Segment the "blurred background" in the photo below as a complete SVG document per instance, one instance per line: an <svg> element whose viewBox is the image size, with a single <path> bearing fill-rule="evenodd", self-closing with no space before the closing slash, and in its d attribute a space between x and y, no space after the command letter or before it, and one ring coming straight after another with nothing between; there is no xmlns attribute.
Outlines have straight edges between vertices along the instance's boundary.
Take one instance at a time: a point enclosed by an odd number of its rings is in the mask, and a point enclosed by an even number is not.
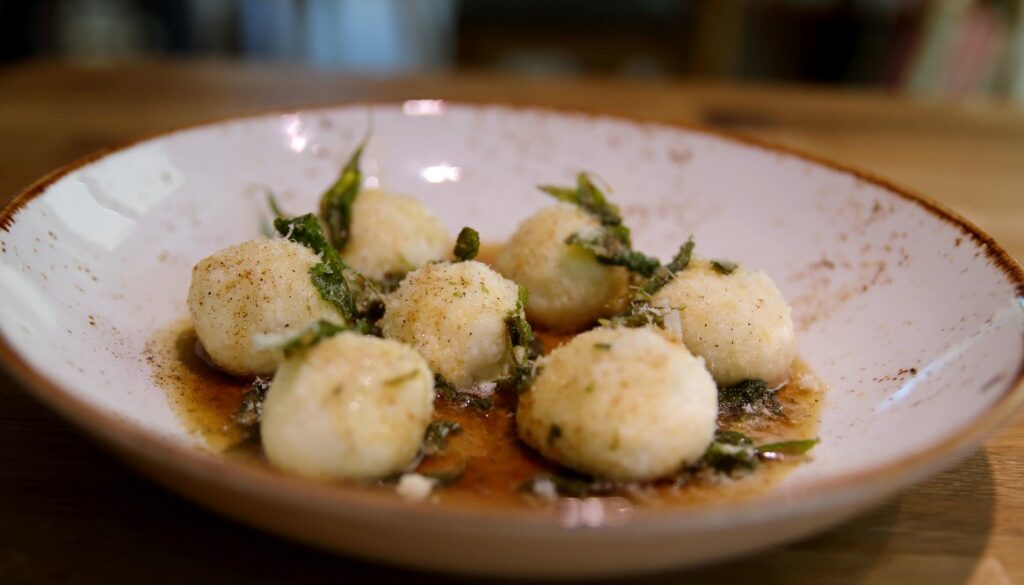
<svg viewBox="0 0 1024 585"><path fill-rule="evenodd" d="M158 57L222 58L293 63L339 71L386 75L459 70L483 70L532 75L597 75L640 78L694 77L876 87L923 97L987 96L1024 101L1024 0L489 0L39 0L0 0L0 65L49 56L90 63Z"/></svg>

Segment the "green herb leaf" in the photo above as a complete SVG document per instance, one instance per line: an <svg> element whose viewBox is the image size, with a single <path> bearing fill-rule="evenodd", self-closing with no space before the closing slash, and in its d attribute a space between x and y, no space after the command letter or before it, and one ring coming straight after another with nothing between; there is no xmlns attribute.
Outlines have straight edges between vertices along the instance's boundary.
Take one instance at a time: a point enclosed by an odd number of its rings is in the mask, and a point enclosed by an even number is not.
<svg viewBox="0 0 1024 585"><path fill-rule="evenodd" d="M634 328L643 327L650 325L660 327L664 326L664 318L668 311L673 309L652 306L648 298L641 296L632 298L624 312L607 319L600 319L599 324L606 326L614 326Z"/></svg>
<svg viewBox="0 0 1024 585"><path fill-rule="evenodd" d="M757 468L759 462L757 449L748 445L738 445L714 441L708 448L700 461L700 465L716 472L732 476L749 472Z"/></svg>
<svg viewBox="0 0 1024 585"><path fill-rule="evenodd" d="M256 377L253 381L249 390L244 396L240 405L232 416L235 423L245 428L251 432L258 432L258 426L262 418L263 402L270 387L270 380L262 377Z"/></svg>
<svg viewBox="0 0 1024 585"><path fill-rule="evenodd" d="M738 264L732 261L723 259L714 259L710 261L712 268L721 274L725 275L729 275L738 268Z"/></svg>
<svg viewBox="0 0 1024 585"><path fill-rule="evenodd" d="M444 449L447 439L451 435L458 434L462 429L458 422L443 420L434 420L428 426L426 430L421 450L424 455L430 456L438 454Z"/></svg>
<svg viewBox="0 0 1024 585"><path fill-rule="evenodd" d="M274 219L286 216L279 205L273 192L267 189L266 193L267 203L273 215ZM268 238L272 238L276 232L272 224L272 220L268 221L266 217L261 214L260 221L260 230L261 234Z"/></svg>
<svg viewBox="0 0 1024 585"><path fill-rule="evenodd" d="M691 236L681 247L668 265L658 267L650 278L641 288L644 295L652 295L663 287L678 273L686 269L690 262L695 245L692 236Z"/></svg>
<svg viewBox="0 0 1024 585"><path fill-rule="evenodd" d="M551 195L560 200L577 205L598 219L604 226L618 226L622 224L622 218L619 208L610 202L604 194L593 182L587 173L579 173L577 177L577 184L576 189L552 186L539 186L539 189ZM624 238L626 245L630 244L629 230L625 229L621 234Z"/></svg>
<svg viewBox="0 0 1024 585"><path fill-rule="evenodd" d="M362 179L362 174L359 167L360 159L369 136L368 134L353 153L336 180L321 197L319 213L321 220L326 228L329 240L333 247L339 250L344 248L350 236L350 227L352 216L352 207L361 187Z"/></svg>
<svg viewBox="0 0 1024 585"><path fill-rule="evenodd" d="M733 476L751 472L763 461L781 460L787 455L803 455L819 441L815 439L784 441L755 447L751 438L743 433L732 430L719 430L703 456L696 466L686 470L684 474L700 473L701 469Z"/></svg>
<svg viewBox="0 0 1024 585"><path fill-rule="evenodd" d="M646 276L646 280L636 283L636 276L633 277L635 283L630 289L629 303L623 312L608 319L598 321L603 325L630 327L634 328L652 325L663 328L665 318L674 308L652 305L652 296L670 281L679 272L684 270L689 266L695 245L691 236L680 248L668 265L662 265L655 259L639 260L640 264L635 264L629 269L641 276Z"/></svg>
<svg viewBox="0 0 1024 585"><path fill-rule="evenodd" d="M464 226L458 235L454 250L454 256L460 261L464 261L471 260L475 258L479 250L480 241L478 232L472 228Z"/></svg>
<svg viewBox="0 0 1024 585"><path fill-rule="evenodd" d="M686 269L690 263L695 245L692 235L690 236L685 243L681 246L679 250L667 266L670 271L674 274Z"/></svg>
<svg viewBox="0 0 1024 585"><path fill-rule="evenodd" d="M519 392L524 392L531 381L530 376L533 370L533 364L539 354L539 348L532 327L525 317L525 307L529 297L528 290L519 284L517 303L506 317L505 322L509 345L515 364L513 371L509 376L497 381L499 390L514 389Z"/></svg>
<svg viewBox="0 0 1024 585"><path fill-rule="evenodd" d="M282 210L277 200L275 194L271 191L267 191L267 197L268 205L276 218L285 218L288 216Z"/></svg>
<svg viewBox="0 0 1024 585"><path fill-rule="evenodd" d="M792 440L773 443L760 446L758 450L762 457L764 457L769 454L790 455L803 455L812 448L819 442L817 439L804 439L802 440Z"/></svg>
<svg viewBox="0 0 1024 585"><path fill-rule="evenodd" d="M344 269L332 262L322 261L310 269L311 281L323 299L335 305L347 320L355 320L357 312L355 299L348 281L343 277Z"/></svg>
<svg viewBox="0 0 1024 585"><path fill-rule="evenodd" d="M325 237L321 226L316 217L311 214L305 214L300 216L290 217L279 217L274 220L274 227L280 235L289 240L307 247L323 258L340 258L337 252L329 243Z"/></svg>
<svg viewBox="0 0 1024 585"><path fill-rule="evenodd" d="M591 251L600 263L608 265L622 266L645 277L652 277L660 265L659 260L634 250L630 249L628 242L624 242L615 230L610 230L606 228L589 233L575 233L566 238L566 243Z"/></svg>
<svg viewBox="0 0 1024 585"><path fill-rule="evenodd" d="M567 238L566 243L580 247L594 253L600 263L611 265L622 266L647 278L651 277L660 265L660 261L632 249L630 229L624 225L619 208L610 202L601 190L597 187L586 173L580 173L577 178L577 185L575 189L551 186L539 186L541 190L559 199L576 205L588 212L600 222L601 228L590 233L577 233Z"/></svg>
<svg viewBox="0 0 1024 585"><path fill-rule="evenodd" d="M780 416L783 412L783 408L775 394L762 380L746 380L732 386L719 388L718 396L719 400L719 417L723 420L735 420L757 416Z"/></svg>
<svg viewBox="0 0 1024 585"><path fill-rule="evenodd" d="M752 445L753 441L749 436L744 433L738 431L726 429L721 429L716 431L715 436L715 441L733 445Z"/></svg>
<svg viewBox="0 0 1024 585"><path fill-rule="evenodd" d="M328 242L317 219L311 213L291 218L277 218L274 223L275 229L285 238L305 246L320 256L320 262L309 269L312 283L322 298L336 306L347 321L357 330L363 333L375 333L375 324L383 312L383 301L379 291L371 280L346 265L335 248Z"/></svg>
<svg viewBox="0 0 1024 585"><path fill-rule="evenodd" d="M469 407L484 411L490 410L493 406L493 401L488 397L483 397L473 394L456 390L454 386L439 374L435 374L435 388L438 394L445 400L457 406L464 407Z"/></svg>
<svg viewBox="0 0 1024 585"><path fill-rule="evenodd" d="M280 345L280 349L284 352L285 356L289 357L299 352L304 351L314 346L323 340L345 331L351 330L352 328L336 324L322 319L312 323L301 330L294 336L288 339Z"/></svg>
<svg viewBox="0 0 1024 585"><path fill-rule="evenodd" d="M753 471L758 465L758 452L749 436L737 431L727 430L718 430L714 439L697 465L722 474L733 475Z"/></svg>
<svg viewBox="0 0 1024 585"><path fill-rule="evenodd" d="M506 317L506 323L511 347L521 347L529 349L534 339L534 334L531 326L525 317L525 306L528 300L528 292L526 288L519 284L517 302L513 309Z"/></svg>

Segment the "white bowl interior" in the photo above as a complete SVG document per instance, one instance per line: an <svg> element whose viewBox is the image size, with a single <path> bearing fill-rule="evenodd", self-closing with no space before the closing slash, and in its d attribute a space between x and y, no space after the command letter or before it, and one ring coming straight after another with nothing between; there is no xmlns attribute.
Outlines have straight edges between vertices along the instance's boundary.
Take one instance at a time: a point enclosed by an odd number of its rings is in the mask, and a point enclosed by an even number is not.
<svg viewBox="0 0 1024 585"><path fill-rule="evenodd" d="M591 170L608 184L634 230L637 247L666 258L692 233L700 255L734 259L772 274L795 310L801 356L828 386L818 446L812 459L777 488L887 464L938 442L988 409L1015 381L1024 346L1021 304L1013 281L960 226L885 187L798 157L696 131L585 115L420 101L372 108L373 133L363 164L370 183L423 200L453 232L472 224L487 241L503 241L519 221L550 201L534 187L542 182L571 184L577 171ZM152 377L143 349L157 331L187 314L185 302L192 264L221 247L258 236L265 190L273 190L289 212L308 212L365 132L370 108L354 106L251 118L178 132L132 146L68 173L20 209L0 238L0 332L27 363L81 400L155 433L201 448L201 438L188 434Z"/></svg>

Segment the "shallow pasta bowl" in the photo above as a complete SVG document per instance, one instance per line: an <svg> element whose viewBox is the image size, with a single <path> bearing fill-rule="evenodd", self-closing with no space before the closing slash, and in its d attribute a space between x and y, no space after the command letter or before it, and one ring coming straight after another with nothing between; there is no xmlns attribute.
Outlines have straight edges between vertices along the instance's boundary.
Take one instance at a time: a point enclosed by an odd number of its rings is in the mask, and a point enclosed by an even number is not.
<svg viewBox="0 0 1024 585"><path fill-rule="evenodd" d="M403 103L330 107L241 118L175 131L71 164L47 176L21 194L0 214L0 356L35 395L157 481L227 515L301 540L365 557L440 570L511 575L588 575L650 570L707 562L789 541L843 520L966 456L1023 402L1024 332L1024 271L982 231L925 198L861 172L771 146L696 129L578 113L422 100ZM291 209L313 209L317 197L362 136L372 109L373 137L363 162L368 182L421 199L454 231L472 224L489 241L503 241L522 219L547 202L535 184L571 181L577 171L591 170L608 183L634 229L636 246L665 258L691 233L701 249L769 272L793 306L801 356L828 387L814 457L767 492L748 500L579 520L580 514L401 502L390 493L351 489L297 479L221 457L181 422L145 358L145 346L168 324L187 315L185 299L193 263L221 247L258 236L264 193L271 189Z"/></svg>

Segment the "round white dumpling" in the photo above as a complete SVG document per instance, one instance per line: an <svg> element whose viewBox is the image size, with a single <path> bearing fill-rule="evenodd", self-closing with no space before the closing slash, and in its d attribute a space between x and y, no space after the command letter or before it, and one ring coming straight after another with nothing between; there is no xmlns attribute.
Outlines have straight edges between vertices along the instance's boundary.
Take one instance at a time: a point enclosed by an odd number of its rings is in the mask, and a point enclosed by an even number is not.
<svg viewBox="0 0 1024 585"><path fill-rule="evenodd" d="M264 449L270 462L277 467L303 476L328 478L375 479L401 471L415 458L433 413L433 377L425 361L413 348L397 342L345 332L330 338L284 361L276 373L263 405L261 435Z"/></svg>
<svg viewBox="0 0 1024 585"><path fill-rule="evenodd" d="M430 264L407 275L395 292L388 296L384 316L379 324L384 336L412 345L425 357L432 370L457 388L467 388L506 376L514 362L507 331L506 318L515 310L518 300L518 286L480 262L468 261L455 263L446 262Z"/></svg>
<svg viewBox="0 0 1024 585"><path fill-rule="evenodd" d="M433 261L447 258L451 249L452 242L443 224L418 201L412 198L375 190L369 190L358 193L353 204L349 240L341 251L342 259L353 268L368 277L380 280L389 274L403 274Z"/></svg>
<svg viewBox="0 0 1024 585"><path fill-rule="evenodd" d="M319 262L318 256L304 246L282 239L249 241L226 248L200 261L193 269L188 304L198 338L209 357L218 368L235 375L271 375L283 358L281 351L254 345L254 336L300 330L311 322L322 319L344 324L344 319L334 306L323 300L312 284L309 269Z"/></svg>
<svg viewBox="0 0 1024 585"><path fill-rule="evenodd" d="M707 261L694 259L690 265L654 295L652 305L677 309L681 323L682 342L695 354L704 358L708 369L719 385L728 386L750 379L761 379L771 386L783 383L788 379L792 363L796 356L796 341L790 309L778 288L767 274L738 267L729 274L722 274Z"/></svg>
<svg viewBox="0 0 1024 585"><path fill-rule="evenodd" d="M577 206L567 203L560 203L542 210L520 223L515 233L498 254L494 266L502 274L526 287L530 295L526 313L531 322L543 328L564 331L580 330L595 321L618 311L627 291L629 273L623 268L600 264L592 252L565 243L566 239L575 233L598 229L600 224L594 217Z"/></svg>
<svg viewBox="0 0 1024 585"><path fill-rule="evenodd" d="M681 345L670 341L650 328L598 328L577 336L542 359L538 376L530 388L519 399L517 422L520 437L547 458L579 471L616 480L647 480L669 475L698 460L713 439L717 416L717 388L701 359L693 356Z"/></svg>

